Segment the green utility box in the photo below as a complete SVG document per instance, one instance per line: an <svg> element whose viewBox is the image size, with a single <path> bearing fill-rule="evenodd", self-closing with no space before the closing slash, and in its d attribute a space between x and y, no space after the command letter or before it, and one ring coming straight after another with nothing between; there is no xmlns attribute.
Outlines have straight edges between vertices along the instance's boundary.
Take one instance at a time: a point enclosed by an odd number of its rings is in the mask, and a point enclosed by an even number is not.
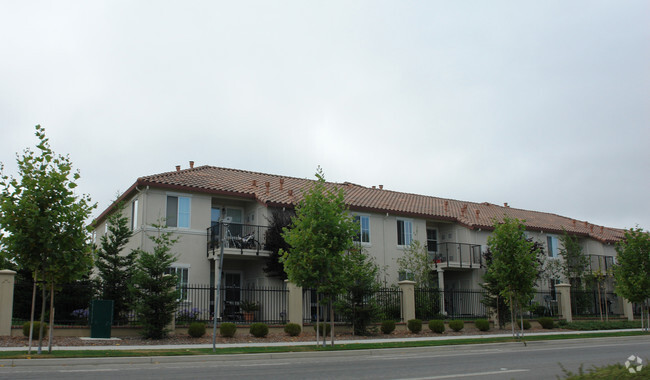
<svg viewBox="0 0 650 380"><path fill-rule="evenodd" d="M113 320L113 308L114 300L92 300L90 308L90 318L91 338L111 338L111 328Z"/></svg>

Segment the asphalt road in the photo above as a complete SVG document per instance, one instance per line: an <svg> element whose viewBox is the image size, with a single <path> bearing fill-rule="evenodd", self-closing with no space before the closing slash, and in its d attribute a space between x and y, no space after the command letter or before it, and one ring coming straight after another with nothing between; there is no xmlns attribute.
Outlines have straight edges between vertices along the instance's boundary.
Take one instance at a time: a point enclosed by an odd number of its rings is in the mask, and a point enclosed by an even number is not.
<svg viewBox="0 0 650 380"><path fill-rule="evenodd" d="M623 363L632 354L642 356L645 366L650 358L650 339L646 336L530 342L525 346L521 343L508 343L420 348L351 351L221 356L134 358L70 359L17 361L13 367L7 366L0 368L0 378L15 379L125 379L201 379L206 378L287 379L526 379L551 379L562 374L560 363L567 369L575 372L581 364L586 368L596 365Z"/></svg>

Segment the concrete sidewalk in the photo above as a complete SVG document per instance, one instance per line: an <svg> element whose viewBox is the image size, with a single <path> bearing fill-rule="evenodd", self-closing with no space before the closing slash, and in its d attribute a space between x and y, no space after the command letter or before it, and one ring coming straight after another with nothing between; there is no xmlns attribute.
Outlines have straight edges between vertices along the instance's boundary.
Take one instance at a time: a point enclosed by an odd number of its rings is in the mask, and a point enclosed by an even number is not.
<svg viewBox="0 0 650 380"><path fill-rule="evenodd" d="M346 340L335 340L335 344L353 344L376 343L407 342L438 341L449 341L465 339L485 339L506 337L510 337L513 335L509 333L507 334L496 334L474 335L401 338L389 338ZM97 345L93 346L54 346L52 351L96 350L150 350L183 349L212 348L212 344L184 344L182 345L129 345L119 346L111 345L101 346ZM310 346L315 345L315 341L302 341L300 342L279 342L257 343L237 343L217 344L215 348L267 347L290 346ZM642 331L639 327L639 329L602 330L592 331L541 332L533 333L526 333L524 337L547 335L569 335L599 333L606 333ZM20 352L28 350L26 345L22 347L0 347L0 351L15 351ZM93 341L102 342L101 338ZM31 351L34 352L34 346Z"/></svg>

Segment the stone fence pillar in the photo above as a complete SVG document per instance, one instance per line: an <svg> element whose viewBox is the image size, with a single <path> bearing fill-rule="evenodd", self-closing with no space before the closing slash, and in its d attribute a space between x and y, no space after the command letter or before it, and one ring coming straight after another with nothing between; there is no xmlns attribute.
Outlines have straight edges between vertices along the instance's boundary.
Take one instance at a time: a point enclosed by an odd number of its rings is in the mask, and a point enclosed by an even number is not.
<svg viewBox="0 0 650 380"><path fill-rule="evenodd" d="M287 280L284 281L287 285L288 293L288 322L295 323L303 327L303 289Z"/></svg>
<svg viewBox="0 0 650 380"><path fill-rule="evenodd" d="M560 300L559 311L563 318L568 322L572 321L571 297L571 293L570 288L572 287L568 284L556 284L556 289L560 295Z"/></svg>
<svg viewBox="0 0 650 380"><path fill-rule="evenodd" d="M14 284L16 272L9 270L0 270L0 336L11 336L11 326L13 307Z"/></svg>
<svg viewBox="0 0 650 380"><path fill-rule="evenodd" d="M627 317L628 321L633 321L634 319L633 306L628 300L621 297L623 309L624 316Z"/></svg>
<svg viewBox="0 0 650 380"><path fill-rule="evenodd" d="M415 319L415 296L414 294L415 282L406 280L407 281L401 281L398 283L400 288L402 291L402 297L401 308L403 321L405 322L412 319Z"/></svg>

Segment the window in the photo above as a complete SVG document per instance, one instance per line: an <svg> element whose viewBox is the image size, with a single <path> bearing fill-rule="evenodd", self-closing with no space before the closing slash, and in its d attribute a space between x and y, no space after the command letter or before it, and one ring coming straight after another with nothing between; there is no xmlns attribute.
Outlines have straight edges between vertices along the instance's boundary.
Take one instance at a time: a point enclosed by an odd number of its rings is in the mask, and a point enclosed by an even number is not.
<svg viewBox="0 0 650 380"><path fill-rule="evenodd" d="M554 258L558 257L558 250L559 252L558 243L558 238L555 236L548 236L547 238L547 242L548 256Z"/></svg>
<svg viewBox="0 0 650 380"><path fill-rule="evenodd" d="M403 281L407 280L410 281L414 281L414 273L408 270L403 270L405 271L400 271L398 274L398 281Z"/></svg>
<svg viewBox="0 0 650 380"><path fill-rule="evenodd" d="M397 219L397 234L398 246L407 246L411 244L412 238L412 221L401 219Z"/></svg>
<svg viewBox="0 0 650 380"><path fill-rule="evenodd" d="M174 266L168 269L168 274L175 274L177 277L177 288L179 291L179 300L187 300L187 295L189 267L185 266Z"/></svg>
<svg viewBox="0 0 650 380"><path fill-rule="evenodd" d="M190 197L172 196L168 196L167 199L166 226L169 227L190 228Z"/></svg>
<svg viewBox="0 0 650 380"><path fill-rule="evenodd" d="M437 230L435 229L427 229L427 251L430 252L437 252L437 243L438 245Z"/></svg>
<svg viewBox="0 0 650 380"><path fill-rule="evenodd" d="M137 218L138 214L138 199L136 199L132 202L131 217L131 231L135 230L138 226L138 222Z"/></svg>
<svg viewBox="0 0 650 380"><path fill-rule="evenodd" d="M370 233L369 216L360 215L356 215L354 218L355 222L359 224L359 230L358 234L354 238L355 242L365 243L370 244Z"/></svg>

